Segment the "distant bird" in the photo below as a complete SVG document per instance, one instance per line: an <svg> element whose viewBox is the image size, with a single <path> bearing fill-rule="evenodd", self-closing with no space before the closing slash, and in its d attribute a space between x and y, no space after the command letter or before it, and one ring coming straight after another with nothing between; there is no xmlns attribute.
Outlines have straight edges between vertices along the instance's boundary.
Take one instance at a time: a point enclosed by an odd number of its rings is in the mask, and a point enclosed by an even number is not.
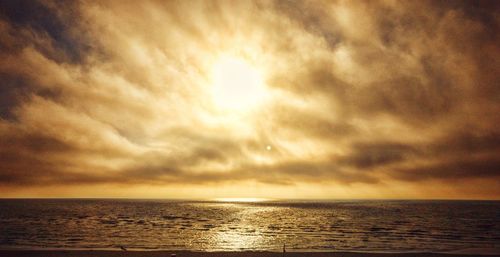
<svg viewBox="0 0 500 257"><path fill-rule="evenodd" d="M120 249L124 251L128 251L127 250L124 246L120 246Z"/></svg>

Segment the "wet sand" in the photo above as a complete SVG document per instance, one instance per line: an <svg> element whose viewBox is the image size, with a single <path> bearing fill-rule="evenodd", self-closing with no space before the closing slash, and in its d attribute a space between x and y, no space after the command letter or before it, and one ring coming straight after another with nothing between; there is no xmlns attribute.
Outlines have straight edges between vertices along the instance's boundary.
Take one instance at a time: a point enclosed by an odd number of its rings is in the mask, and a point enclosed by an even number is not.
<svg viewBox="0 0 500 257"><path fill-rule="evenodd" d="M0 257L171 257L172 254L176 254L176 257L283 257L283 253L275 252L200 252L178 251L117 251L95 250L0 250ZM393 253L368 253L336 252L287 252L284 257L466 257L477 256L477 254L467 253ZM496 254L481 253L490 256L500 256Z"/></svg>

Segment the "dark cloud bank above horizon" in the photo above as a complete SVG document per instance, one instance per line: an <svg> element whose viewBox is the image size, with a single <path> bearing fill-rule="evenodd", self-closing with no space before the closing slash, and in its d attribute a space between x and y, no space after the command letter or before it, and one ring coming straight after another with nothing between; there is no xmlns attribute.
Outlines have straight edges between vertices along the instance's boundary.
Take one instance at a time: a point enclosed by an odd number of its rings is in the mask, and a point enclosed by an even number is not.
<svg viewBox="0 0 500 257"><path fill-rule="evenodd" d="M279 187L283 194L296 187L325 189L319 192L304 189L304 197L369 197L380 189L380 197L500 198L500 5L497 1L142 1L0 1L0 192L23 192L32 188L84 188L96 185L109 185L123 191L126 186L146 185L158 188L171 186L212 187L251 182L265 188ZM264 74L267 98L246 111L219 110L211 97L210 72L219 57L228 55L247 60Z"/></svg>

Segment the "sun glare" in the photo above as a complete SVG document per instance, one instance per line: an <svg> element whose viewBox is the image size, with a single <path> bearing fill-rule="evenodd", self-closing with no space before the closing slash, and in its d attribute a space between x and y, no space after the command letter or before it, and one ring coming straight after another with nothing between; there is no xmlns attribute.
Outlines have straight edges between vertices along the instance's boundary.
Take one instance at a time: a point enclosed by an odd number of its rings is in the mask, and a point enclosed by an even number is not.
<svg viewBox="0 0 500 257"><path fill-rule="evenodd" d="M269 201L269 199L263 198L216 198L213 200L220 202L258 202Z"/></svg>
<svg viewBox="0 0 500 257"><path fill-rule="evenodd" d="M212 79L213 85L212 92L213 100L216 106L223 110L227 110L238 111L251 109L257 105L263 100L265 91L262 75L259 71L249 63L242 59L238 58L225 56L221 58L214 64L212 72Z"/></svg>

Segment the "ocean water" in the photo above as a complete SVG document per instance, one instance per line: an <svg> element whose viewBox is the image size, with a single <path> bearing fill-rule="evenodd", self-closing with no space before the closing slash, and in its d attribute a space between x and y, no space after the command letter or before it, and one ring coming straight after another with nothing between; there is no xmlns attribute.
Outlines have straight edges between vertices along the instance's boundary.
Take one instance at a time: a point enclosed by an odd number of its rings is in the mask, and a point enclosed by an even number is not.
<svg viewBox="0 0 500 257"><path fill-rule="evenodd" d="M118 249L123 246L129 249L148 250L238 251L245 250L281 251L284 243L288 251L355 251L378 252L439 252L473 248L500 248L500 201L338 201L322 202L276 201L249 203L206 201L117 200L0 200L0 249L37 249L41 248L88 249Z"/></svg>

